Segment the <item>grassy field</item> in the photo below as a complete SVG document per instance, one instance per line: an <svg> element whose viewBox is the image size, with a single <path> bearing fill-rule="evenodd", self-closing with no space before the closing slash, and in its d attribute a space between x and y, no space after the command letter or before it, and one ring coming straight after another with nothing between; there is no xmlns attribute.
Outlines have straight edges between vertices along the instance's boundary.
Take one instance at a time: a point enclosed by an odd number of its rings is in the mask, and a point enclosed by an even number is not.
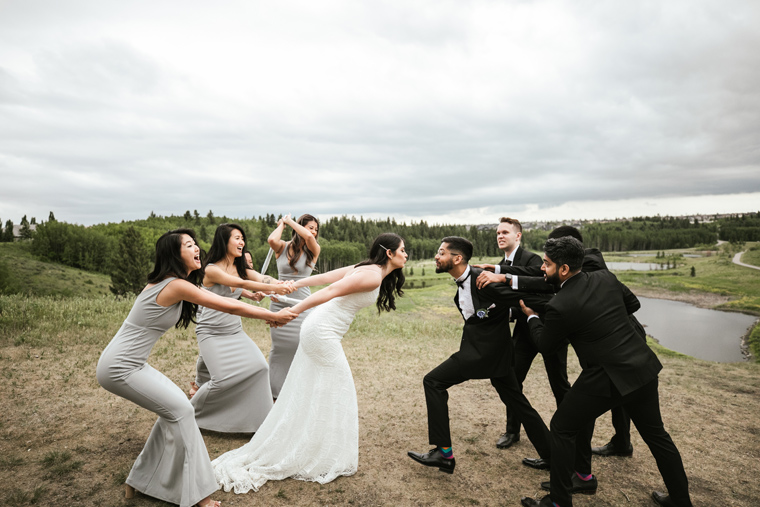
<svg viewBox="0 0 760 507"><path fill-rule="evenodd" d="M741 261L747 264L755 265L756 266L760 266L760 243L754 242L756 243L747 243L747 251L741 256Z"/></svg>
<svg viewBox="0 0 760 507"><path fill-rule="evenodd" d="M259 492L246 495L216 494L227 506L281 505L518 505L521 495L540 496L539 482L548 478L548 473L525 468L519 461L536 453L526 438L509 450L497 450L493 444L504 427L504 409L487 380L471 381L451 389L450 403L457 469L453 476L419 466L406 456L407 450L428 450L422 376L458 348L461 319L451 303L455 286L450 282L408 291L395 313L379 315L372 308L361 311L343 343L356 380L360 415L360 464L358 474L323 485L290 480L268 483ZM0 495L7 505L157 506L164 503L142 496L125 501L122 485L156 418L153 414L101 389L93 376L98 356L120 325L132 303L107 297L80 298L27 297L0 295L0 374L4 410L0 414L0 469L5 487ZM760 407L760 365L745 363L723 364L700 361L661 350L654 345L664 364L660 391L665 423L683 455L695 505L750 505L760 499ZM653 459L635 432L633 458L595 459L594 468L601 484L597 496L577 498L576 506L652 505L649 494L663 486ZM197 346L192 329L168 332L155 346L149 362L184 388L193 377ZM555 406L543 370L537 363L526 381L526 393L548 423ZM248 441L246 436L204 435L211 458ZM268 329L258 321L246 321L245 329L266 355L270 345ZM594 444L604 444L612 433L608 415L599 419ZM571 356L570 380L579 374L577 360Z"/></svg>

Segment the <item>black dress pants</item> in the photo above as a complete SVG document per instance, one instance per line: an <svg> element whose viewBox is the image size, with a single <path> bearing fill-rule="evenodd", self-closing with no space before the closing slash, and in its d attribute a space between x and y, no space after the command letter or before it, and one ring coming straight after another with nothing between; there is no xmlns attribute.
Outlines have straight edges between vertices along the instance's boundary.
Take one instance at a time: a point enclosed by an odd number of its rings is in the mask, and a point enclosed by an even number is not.
<svg viewBox="0 0 760 507"><path fill-rule="evenodd" d="M425 392L428 416L429 444L448 448L452 443L451 438L448 405L448 388L472 379L468 376L463 374L459 365L454 359L449 358L431 371L424 378L423 383ZM521 418L527 434L541 458L550 459L549 431L540 416L520 390L512 369L508 375L490 379L501 399L505 404L509 403Z"/></svg>
<svg viewBox="0 0 760 507"><path fill-rule="evenodd" d="M567 375L567 360L568 344L566 343L552 354L542 355L543 360L550 386L558 408L566 393L570 390L570 384ZM521 393L524 381L538 352L529 336L525 336L516 332L514 348L514 366L515 376ZM519 435L521 424L520 416L507 404L507 414L506 433Z"/></svg>
<svg viewBox="0 0 760 507"><path fill-rule="evenodd" d="M614 406L624 406L644 441L651 451L671 498L677 506L691 506L687 479L680 454L663 425L659 406L658 383L657 379L622 397L612 385L613 395L609 398L585 393L574 384L551 420L551 500L563 507L572 506L571 483L572 474L576 471L583 474L591 474L591 439L595 419Z"/></svg>

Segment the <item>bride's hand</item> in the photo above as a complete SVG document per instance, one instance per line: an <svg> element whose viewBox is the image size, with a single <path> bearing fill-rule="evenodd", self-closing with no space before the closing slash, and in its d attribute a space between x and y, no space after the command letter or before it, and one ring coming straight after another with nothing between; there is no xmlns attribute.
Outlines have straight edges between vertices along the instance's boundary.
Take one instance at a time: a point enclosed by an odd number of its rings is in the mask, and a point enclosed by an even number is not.
<svg viewBox="0 0 760 507"><path fill-rule="evenodd" d="M291 308L287 307L280 310L274 314L273 321L283 324L289 322L297 317L298 313L294 312Z"/></svg>

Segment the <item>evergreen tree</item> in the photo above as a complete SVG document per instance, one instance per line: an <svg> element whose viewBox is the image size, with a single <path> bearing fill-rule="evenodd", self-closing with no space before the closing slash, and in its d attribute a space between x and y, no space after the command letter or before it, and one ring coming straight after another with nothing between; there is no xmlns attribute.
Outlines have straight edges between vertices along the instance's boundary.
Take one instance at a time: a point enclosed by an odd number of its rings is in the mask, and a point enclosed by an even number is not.
<svg viewBox="0 0 760 507"><path fill-rule="evenodd" d="M186 211L183 216L185 222L189 222L192 220L192 216L189 210L186 210Z"/></svg>
<svg viewBox="0 0 760 507"><path fill-rule="evenodd" d="M36 225L36 218L34 217L32 217L30 221L30 224L35 225Z"/></svg>
<svg viewBox="0 0 760 507"><path fill-rule="evenodd" d="M113 268L111 274L111 285L109 289L119 297L129 293L138 294L147 283L147 274L150 269L150 251L146 246L140 233L135 227L131 226L124 231L119 240L119 245L113 257Z"/></svg>
<svg viewBox="0 0 760 507"><path fill-rule="evenodd" d="M20 224L19 235L21 239L32 239L33 232L30 227L30 225L25 214L22 219Z"/></svg>
<svg viewBox="0 0 760 507"><path fill-rule="evenodd" d="M195 209L193 215L195 220L195 224L198 225L200 225L201 221L200 222L200 217L199 213L197 209Z"/></svg>
<svg viewBox="0 0 760 507"><path fill-rule="evenodd" d="M13 231L14 225L11 219L7 219L5 226L5 229L2 235L2 241L7 242L14 242L14 235Z"/></svg>
<svg viewBox="0 0 760 507"><path fill-rule="evenodd" d="M209 210L207 217L209 221L210 224L215 224L215 219L212 210Z"/></svg>
<svg viewBox="0 0 760 507"><path fill-rule="evenodd" d="M55 222L56 220L53 211L50 211L49 214L48 221L51 222Z"/></svg>

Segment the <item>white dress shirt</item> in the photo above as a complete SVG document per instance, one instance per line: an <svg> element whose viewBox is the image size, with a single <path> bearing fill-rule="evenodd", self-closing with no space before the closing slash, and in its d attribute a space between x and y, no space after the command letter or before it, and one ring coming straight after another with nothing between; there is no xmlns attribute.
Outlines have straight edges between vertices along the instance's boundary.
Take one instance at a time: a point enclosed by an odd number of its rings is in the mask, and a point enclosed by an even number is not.
<svg viewBox="0 0 760 507"><path fill-rule="evenodd" d="M514 263L514 258L519 245L512 250L512 252L508 255L505 254L505 260L509 261L512 266ZM511 288L517 291L518 287L517 275L512 275L511 282ZM494 267L494 274L501 274L500 269L501 266L497 264Z"/></svg>
<svg viewBox="0 0 760 507"><path fill-rule="evenodd" d="M459 306L465 320L469 319L475 312L471 294L471 285L472 277L470 276L470 266L468 265L464 273L460 277L455 280L458 282L463 281L462 285L458 287L458 298Z"/></svg>

